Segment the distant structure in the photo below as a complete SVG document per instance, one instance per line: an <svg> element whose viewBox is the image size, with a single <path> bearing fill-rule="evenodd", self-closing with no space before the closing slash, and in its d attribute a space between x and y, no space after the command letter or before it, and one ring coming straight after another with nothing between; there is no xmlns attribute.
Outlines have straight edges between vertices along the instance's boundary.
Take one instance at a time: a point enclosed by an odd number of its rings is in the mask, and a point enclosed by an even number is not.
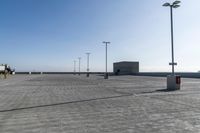
<svg viewBox="0 0 200 133"><path fill-rule="evenodd" d="M117 62L113 63L113 71L115 75L129 75L139 73L139 62L121 61L123 62Z"/></svg>
<svg viewBox="0 0 200 133"><path fill-rule="evenodd" d="M15 74L15 70L10 68L10 66L6 64L1 64L0 67L0 75L3 74L4 75L4 79L6 79L8 74Z"/></svg>

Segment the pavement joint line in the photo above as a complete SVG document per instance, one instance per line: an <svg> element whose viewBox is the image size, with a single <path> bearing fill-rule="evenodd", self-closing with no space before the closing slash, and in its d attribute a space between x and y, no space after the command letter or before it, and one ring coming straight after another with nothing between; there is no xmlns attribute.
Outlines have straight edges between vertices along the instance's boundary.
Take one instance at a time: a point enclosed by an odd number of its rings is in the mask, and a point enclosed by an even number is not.
<svg viewBox="0 0 200 133"><path fill-rule="evenodd" d="M114 88L115 89L107 89L109 90L116 93L126 95L134 95L134 93L131 93L119 91Z"/></svg>
<svg viewBox="0 0 200 133"><path fill-rule="evenodd" d="M166 93L168 94L167 95L177 95L175 96L179 95L183 95L194 94L198 94L196 93L190 93L184 92L174 93L163 92L158 92L154 91L152 92L138 93L135 94L138 96L146 96L155 95L153 96L160 95L165 95L166 96Z"/></svg>
<svg viewBox="0 0 200 133"><path fill-rule="evenodd" d="M0 113L8 112L12 112L16 111L25 110L38 108L49 107L63 105L71 104L76 103L80 103L93 101L104 100L117 98L124 97L132 96L132 94L130 95L122 95L107 97L98 98L83 100L74 101L59 103L52 104L42 105L35 106L29 107L16 108L12 109L0 110Z"/></svg>
<svg viewBox="0 0 200 133"><path fill-rule="evenodd" d="M198 109L200 109L199 107L195 107L188 104L180 103L182 102L177 102L169 100L166 99L153 96L149 96L151 95L147 96L147 97L155 99L158 99L166 102L171 103L182 105L187 106L191 108Z"/></svg>

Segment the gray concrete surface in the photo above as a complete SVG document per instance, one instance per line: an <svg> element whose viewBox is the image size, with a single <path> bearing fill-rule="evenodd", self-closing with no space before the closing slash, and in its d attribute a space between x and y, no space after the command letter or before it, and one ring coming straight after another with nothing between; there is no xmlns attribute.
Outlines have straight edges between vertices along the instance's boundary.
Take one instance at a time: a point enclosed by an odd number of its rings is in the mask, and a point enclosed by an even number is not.
<svg viewBox="0 0 200 133"><path fill-rule="evenodd" d="M5 80L0 79L0 133L106 133L163 133L195 133L200 132L200 79L182 79L181 91L167 92L163 90L166 88L166 78L155 77L129 76L111 76L108 80L104 80L102 76L91 75L88 79L83 75L80 76L76 75L14 75Z"/></svg>

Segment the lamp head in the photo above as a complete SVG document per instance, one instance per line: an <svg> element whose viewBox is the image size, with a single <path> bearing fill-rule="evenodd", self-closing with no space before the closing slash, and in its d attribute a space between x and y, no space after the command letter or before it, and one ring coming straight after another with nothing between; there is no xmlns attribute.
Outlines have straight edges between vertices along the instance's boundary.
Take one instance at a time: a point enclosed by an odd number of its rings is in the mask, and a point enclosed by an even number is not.
<svg viewBox="0 0 200 133"><path fill-rule="evenodd" d="M180 5L174 5L171 7L176 8L180 7Z"/></svg>
<svg viewBox="0 0 200 133"><path fill-rule="evenodd" d="M171 6L170 3L166 3L162 5L166 7L168 6Z"/></svg>
<svg viewBox="0 0 200 133"><path fill-rule="evenodd" d="M173 1L173 5L176 5L182 2L177 0L174 2Z"/></svg>
<svg viewBox="0 0 200 133"><path fill-rule="evenodd" d="M110 43L110 42L103 41L103 43L111 44Z"/></svg>

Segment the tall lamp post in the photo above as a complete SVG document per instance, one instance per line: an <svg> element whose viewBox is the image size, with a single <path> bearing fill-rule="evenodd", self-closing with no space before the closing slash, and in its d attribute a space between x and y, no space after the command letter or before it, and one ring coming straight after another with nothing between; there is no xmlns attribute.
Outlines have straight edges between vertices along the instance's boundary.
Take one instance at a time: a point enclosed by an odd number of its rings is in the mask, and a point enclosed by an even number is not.
<svg viewBox="0 0 200 133"><path fill-rule="evenodd" d="M106 56L105 59L106 57L106 61L105 72L104 79L108 79L107 66L107 45L111 43L109 42L103 41L103 42L105 45Z"/></svg>
<svg viewBox="0 0 200 133"><path fill-rule="evenodd" d="M79 76L80 74L80 69L81 61L81 57L78 58L79 62Z"/></svg>
<svg viewBox="0 0 200 133"><path fill-rule="evenodd" d="M74 59L74 76L76 73L76 61Z"/></svg>
<svg viewBox="0 0 200 133"><path fill-rule="evenodd" d="M87 57L87 75L85 76L89 77L89 57L91 53L86 53Z"/></svg>
<svg viewBox="0 0 200 133"><path fill-rule="evenodd" d="M174 43L173 28L173 8L177 8L181 6L177 4L182 3L180 1L176 1L172 3L173 4L167 3L163 4L164 7L170 7L170 11L171 23L171 43L172 57L172 63L169 64L172 65L172 75L175 75L174 70L174 65L177 65L177 63L174 63Z"/></svg>
<svg viewBox="0 0 200 133"><path fill-rule="evenodd" d="M167 77L167 88L170 89L180 89L180 76L176 76L174 70L174 65L176 65L178 64L174 62L174 42L173 27L173 8L177 8L181 6L179 4L182 2L177 0L172 3L164 3L163 6L166 7L170 7L170 11L171 25L171 46L172 62L168 64L171 65L172 65L172 74Z"/></svg>

